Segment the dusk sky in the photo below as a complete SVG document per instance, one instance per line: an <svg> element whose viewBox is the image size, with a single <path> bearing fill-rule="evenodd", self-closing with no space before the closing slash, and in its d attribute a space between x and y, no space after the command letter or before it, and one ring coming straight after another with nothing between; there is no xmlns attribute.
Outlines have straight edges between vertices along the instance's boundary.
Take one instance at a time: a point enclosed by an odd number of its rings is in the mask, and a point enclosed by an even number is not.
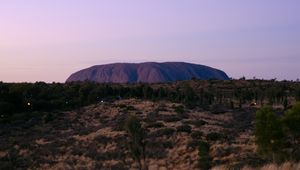
<svg viewBox="0 0 300 170"><path fill-rule="evenodd" d="M0 0L0 81L9 82L33 82L37 81L56 82L64 82L70 74L81 69L95 65L118 62L175 61L191 62L211 66L225 71L230 77L237 78L244 76L248 78L254 77L268 79L272 78L294 80L300 77L300 0L149 0Z"/></svg>

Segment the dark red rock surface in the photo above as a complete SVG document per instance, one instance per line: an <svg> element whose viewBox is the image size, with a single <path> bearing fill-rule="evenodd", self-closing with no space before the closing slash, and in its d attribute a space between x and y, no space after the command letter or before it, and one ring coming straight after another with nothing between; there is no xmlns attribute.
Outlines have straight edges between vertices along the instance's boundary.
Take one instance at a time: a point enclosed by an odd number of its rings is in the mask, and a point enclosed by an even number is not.
<svg viewBox="0 0 300 170"><path fill-rule="evenodd" d="M229 79L227 75L222 71L217 69L202 65L180 62L167 62L163 63L149 62L144 63L118 63L102 65L93 66L89 68L82 70L72 74L65 82L82 81L92 81L102 83L129 83L144 82L148 83L165 82L170 82L182 80L189 80L193 78L202 79L212 79L225 80Z"/></svg>

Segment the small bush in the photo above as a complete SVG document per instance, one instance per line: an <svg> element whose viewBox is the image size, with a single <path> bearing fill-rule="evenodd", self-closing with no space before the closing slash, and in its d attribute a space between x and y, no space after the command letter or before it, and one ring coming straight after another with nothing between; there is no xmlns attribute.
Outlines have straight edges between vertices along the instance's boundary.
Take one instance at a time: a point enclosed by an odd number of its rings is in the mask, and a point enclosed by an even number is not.
<svg viewBox="0 0 300 170"><path fill-rule="evenodd" d="M203 135L204 134L200 131L194 131L191 133L191 137L194 139L201 139L201 138Z"/></svg>
<svg viewBox="0 0 300 170"><path fill-rule="evenodd" d="M96 152L96 153L95 157L90 157L96 159L98 161L114 160L119 160L121 158L125 158L125 154L121 152L119 151L121 150L112 150L114 151L102 152Z"/></svg>
<svg viewBox="0 0 300 170"><path fill-rule="evenodd" d="M196 149L199 145L199 140L191 139L193 140L188 141L187 147L189 148Z"/></svg>
<svg viewBox="0 0 300 170"><path fill-rule="evenodd" d="M151 137L155 137L168 136L172 136L174 134L175 130L174 128L162 128L160 129L159 129L150 133L149 136Z"/></svg>
<svg viewBox="0 0 300 170"><path fill-rule="evenodd" d="M177 114L177 116L181 118L182 119L187 119L189 116L185 113L184 106L180 105L181 106L176 106L174 109Z"/></svg>
<svg viewBox="0 0 300 170"><path fill-rule="evenodd" d="M107 122L108 124L112 126L112 130L117 131L121 131L125 130L124 125L125 127L125 122L128 116L128 114L127 113L123 113L115 117L115 119L109 122Z"/></svg>
<svg viewBox="0 0 300 170"><path fill-rule="evenodd" d="M148 113L145 121L148 122L156 122L159 116L160 115L156 112L152 112Z"/></svg>
<svg viewBox="0 0 300 170"><path fill-rule="evenodd" d="M127 110L135 110L137 109L133 106L129 105L128 107L127 105Z"/></svg>
<svg viewBox="0 0 300 170"><path fill-rule="evenodd" d="M116 106L120 108L124 110L122 111L130 111L131 110L132 111L137 109L134 107L134 106L122 104L120 104Z"/></svg>
<svg viewBox="0 0 300 170"><path fill-rule="evenodd" d="M118 105L116 106L123 109L127 107L128 106L124 104L120 104Z"/></svg>
<svg viewBox="0 0 300 170"><path fill-rule="evenodd" d="M112 141L114 140L110 137L108 137L101 135L100 135L96 137L95 138L94 140L99 143L107 145L106 144L113 142Z"/></svg>
<svg viewBox="0 0 300 170"><path fill-rule="evenodd" d="M189 124L196 126L195 127L199 128L204 125L208 123L207 122L202 120L188 120L183 122Z"/></svg>
<svg viewBox="0 0 300 170"><path fill-rule="evenodd" d="M169 111L164 107L166 106L160 106L156 108L155 110L156 112L165 111Z"/></svg>
<svg viewBox="0 0 300 170"><path fill-rule="evenodd" d="M161 120L162 120L166 122L176 122L181 120L178 116L174 115L163 115L161 116Z"/></svg>
<svg viewBox="0 0 300 170"><path fill-rule="evenodd" d="M147 158L156 159L161 159L166 157L167 153L165 149L166 148L164 148L160 146L154 145L156 146L147 146L147 154L146 152Z"/></svg>
<svg viewBox="0 0 300 170"><path fill-rule="evenodd" d="M174 147L174 144L170 141L164 141L163 143L162 141L162 146L165 148L169 148L170 149Z"/></svg>
<svg viewBox="0 0 300 170"><path fill-rule="evenodd" d="M112 165L109 167L107 167L107 169L116 170L126 170L129 168L125 168L127 167L123 164L125 163L118 162L117 164Z"/></svg>
<svg viewBox="0 0 300 170"><path fill-rule="evenodd" d="M192 128L190 127L192 126L186 125L183 125L179 126L176 128L177 132L182 132L191 133Z"/></svg>
<svg viewBox="0 0 300 170"><path fill-rule="evenodd" d="M214 114L223 114L227 112L228 110L225 106L217 104L213 105L212 105L210 109L211 113Z"/></svg>
<svg viewBox="0 0 300 170"><path fill-rule="evenodd" d="M199 128L200 127L206 124L207 124L207 122L202 120L197 120L193 122L193 126L194 125Z"/></svg>
<svg viewBox="0 0 300 170"><path fill-rule="evenodd" d="M170 141L151 140L150 139L147 143L147 157L151 158L160 159L164 158L165 157L167 153L166 152L166 148L173 148L174 146L172 142Z"/></svg>
<svg viewBox="0 0 300 170"><path fill-rule="evenodd" d="M180 105L179 106L175 106L174 109L174 111L178 114L184 114L185 110L184 111L184 106Z"/></svg>
<svg viewBox="0 0 300 170"><path fill-rule="evenodd" d="M56 117L57 116L52 113L48 113L48 115L47 113L44 119L44 122L47 123L51 122L51 121L55 120Z"/></svg>
<svg viewBox="0 0 300 170"><path fill-rule="evenodd" d="M219 133L212 132L212 133L207 134L206 138L208 139L206 140L212 141L216 141L221 139L225 137L221 134Z"/></svg>
<svg viewBox="0 0 300 170"><path fill-rule="evenodd" d="M153 123L149 123L147 126L147 128L159 128L164 127L164 124L160 122L151 122Z"/></svg>

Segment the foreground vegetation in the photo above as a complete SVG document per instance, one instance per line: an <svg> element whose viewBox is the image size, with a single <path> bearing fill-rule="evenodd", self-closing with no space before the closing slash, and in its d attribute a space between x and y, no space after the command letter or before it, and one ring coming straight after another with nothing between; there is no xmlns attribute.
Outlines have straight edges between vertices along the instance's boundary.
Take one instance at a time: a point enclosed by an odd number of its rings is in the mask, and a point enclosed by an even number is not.
<svg viewBox="0 0 300 170"><path fill-rule="evenodd" d="M63 84L55 83L49 84L38 82L33 84L27 83L16 84L0 83L0 169L127 169L153 169L161 167L172 169L208 169L212 167L222 167L233 168L252 167L256 168L268 163L279 164L290 161L295 163L299 160L300 104L295 102L300 99L300 83L287 81L243 80L216 81L192 80L173 83L155 84L100 84L87 82Z"/></svg>
<svg viewBox="0 0 300 170"><path fill-rule="evenodd" d="M300 149L299 145L300 139L300 103L296 103L292 108L288 110L282 115L277 115L271 107L266 107L262 108L256 113L255 128L255 132L256 142L258 146L258 152L267 159L277 163L281 163L288 160L297 162L300 161Z"/></svg>

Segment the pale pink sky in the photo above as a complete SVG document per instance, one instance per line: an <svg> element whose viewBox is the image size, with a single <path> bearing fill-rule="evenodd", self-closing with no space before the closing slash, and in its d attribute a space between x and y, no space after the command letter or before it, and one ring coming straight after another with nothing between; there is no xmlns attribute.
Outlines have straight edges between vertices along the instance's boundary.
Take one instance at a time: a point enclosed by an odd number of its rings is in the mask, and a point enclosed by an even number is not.
<svg viewBox="0 0 300 170"><path fill-rule="evenodd" d="M295 79L300 77L300 1L296 0L202 0L153 0L149 1L143 0L102 0L9 0L0 2L0 81L11 82L30 81L63 82L71 73L80 69L94 65L115 62L178 61L192 62L211 66L224 70L229 76L238 78L244 75L250 78L254 76L261 78Z"/></svg>

